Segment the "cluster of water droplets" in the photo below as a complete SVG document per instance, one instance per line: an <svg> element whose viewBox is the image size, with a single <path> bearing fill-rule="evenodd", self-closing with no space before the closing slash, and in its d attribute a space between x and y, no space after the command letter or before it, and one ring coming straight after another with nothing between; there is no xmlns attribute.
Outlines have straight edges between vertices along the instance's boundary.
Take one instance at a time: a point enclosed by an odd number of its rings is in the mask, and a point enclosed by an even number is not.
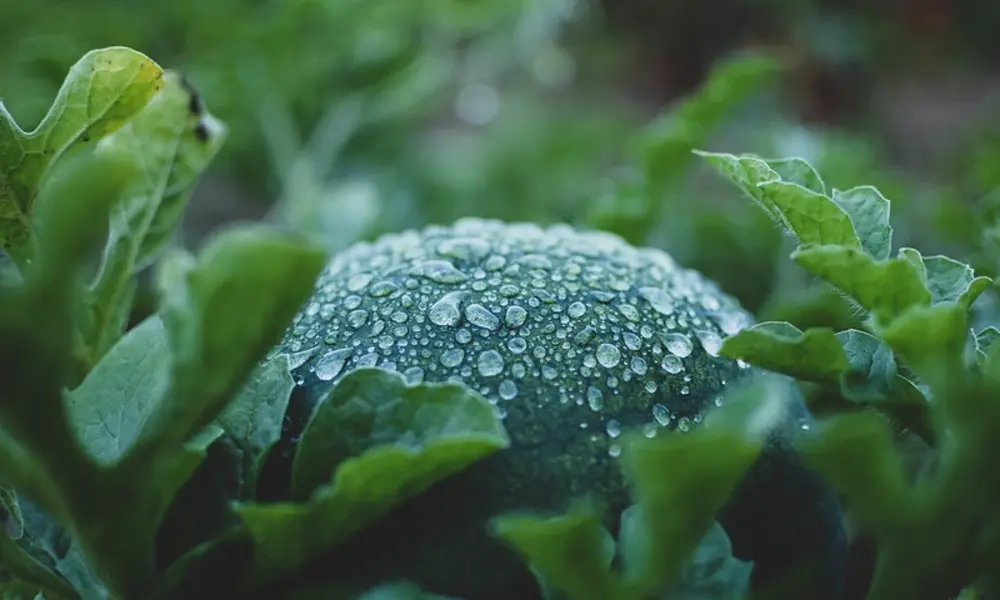
<svg viewBox="0 0 1000 600"><path fill-rule="evenodd" d="M644 406L643 432L651 437L663 426L686 430L701 420L701 409L718 400L728 377L748 367L718 357L723 339L749 324L749 316L712 283L693 271L681 269L662 251L634 248L612 234L579 231L564 225L542 227L465 218L450 227L435 227L385 236L375 242L355 245L334 258L319 279L316 293L295 319L282 345L303 385L309 378L332 383L355 368L376 366L400 372L408 382L455 381L468 385L489 399L503 418L509 403L521 401L580 408L579 427L595 429L595 417L602 421L611 456L619 454L618 440L624 426L616 417L622 406Z"/></svg>

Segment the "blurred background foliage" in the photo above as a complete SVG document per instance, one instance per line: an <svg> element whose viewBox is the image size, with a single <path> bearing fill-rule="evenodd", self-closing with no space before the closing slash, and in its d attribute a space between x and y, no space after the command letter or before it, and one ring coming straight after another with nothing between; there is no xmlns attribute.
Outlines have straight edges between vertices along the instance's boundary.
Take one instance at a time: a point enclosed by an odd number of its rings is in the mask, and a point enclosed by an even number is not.
<svg viewBox="0 0 1000 600"><path fill-rule="evenodd" d="M893 200L895 226L901 243L970 257L989 275L998 271L992 253L970 229L990 227L992 191L1000 184L1000 122L992 109L1000 93L995 63L1000 8L993 2L966 0L845 1L803 0L178 0L156 4L131 0L0 0L0 96L23 127L37 124L73 61L92 47L128 44L185 73L232 131L223 155L200 186L188 215L184 244L194 244L207 232L226 221L263 218L284 223L320 239L331 251L384 232L473 216L602 227L616 231L636 243L663 247L686 265L703 270L764 318L788 318L802 325L850 323L852 313L789 267L781 238L760 213L690 158L690 147L771 155L798 155L814 162L833 187L874 184ZM713 70L747 52L769 56L780 66L773 72L757 64L708 91L702 89Z"/></svg>
<svg viewBox="0 0 1000 600"><path fill-rule="evenodd" d="M855 313L841 298L812 281L786 258L790 248L759 210L690 155L691 148L805 158L815 165L831 187L876 186L891 200L897 243L967 259L984 275L1000 276L1000 62L1000 3L990 0L172 0L0 0L0 96L22 127L33 128L47 109L70 65L91 48L123 44L145 52L164 66L180 69L204 96L210 110L230 125L229 141L192 200L180 242L191 247L226 221L267 219L309 234L332 252L381 233L473 216L597 227L617 232L634 243L663 248L684 265L701 270L763 319L787 319L802 327L825 325L841 329L855 325ZM978 303L978 328L998 323L996 294L988 292Z"/></svg>

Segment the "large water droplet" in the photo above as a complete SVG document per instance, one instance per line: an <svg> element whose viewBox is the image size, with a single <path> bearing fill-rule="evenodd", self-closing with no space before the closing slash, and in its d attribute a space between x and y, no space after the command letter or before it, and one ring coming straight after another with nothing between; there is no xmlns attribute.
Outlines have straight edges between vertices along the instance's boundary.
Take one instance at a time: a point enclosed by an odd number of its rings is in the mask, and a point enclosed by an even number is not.
<svg viewBox="0 0 1000 600"><path fill-rule="evenodd" d="M677 374L684 370L683 362L678 357L668 354L663 357L661 364L662 369L670 374Z"/></svg>
<svg viewBox="0 0 1000 600"><path fill-rule="evenodd" d="M599 388L592 386L588 386L587 391L587 402L592 411L597 412L602 410L604 406L603 395Z"/></svg>
<svg viewBox="0 0 1000 600"><path fill-rule="evenodd" d="M690 355L693 349L692 341L687 335L679 333L668 333L662 335L662 339L667 350L676 357L684 358Z"/></svg>
<svg viewBox="0 0 1000 600"><path fill-rule="evenodd" d="M527 311L523 308L517 305L512 305L507 308L505 315L505 324L511 328L518 328L523 325L527 318Z"/></svg>
<svg viewBox="0 0 1000 600"><path fill-rule="evenodd" d="M498 392L501 398L505 400L511 400L515 398L518 392L516 384L511 380L508 379L501 382L498 387Z"/></svg>
<svg viewBox="0 0 1000 600"><path fill-rule="evenodd" d="M661 426L665 426L669 424L671 419L669 411L664 405L658 403L653 405L652 412L654 420Z"/></svg>
<svg viewBox="0 0 1000 600"><path fill-rule="evenodd" d="M357 274L350 278L347 283L347 289L352 292L357 292L367 287L373 278L373 274Z"/></svg>
<svg viewBox="0 0 1000 600"><path fill-rule="evenodd" d="M458 366L464 358L464 350L457 348L453 348L447 350L441 354L440 361L443 366L451 368Z"/></svg>
<svg viewBox="0 0 1000 600"><path fill-rule="evenodd" d="M596 352L597 361L605 368L612 368L618 365L621 358L621 354L617 347L603 342L598 348Z"/></svg>
<svg viewBox="0 0 1000 600"><path fill-rule="evenodd" d="M639 294L659 313L665 315L672 315L675 309L673 302L668 294L663 289L652 287L643 287L639 289Z"/></svg>
<svg viewBox="0 0 1000 600"><path fill-rule="evenodd" d="M351 348L341 348L328 352L318 359L315 365L315 374L317 378L323 381L329 381L336 377L343 369L346 362L355 351Z"/></svg>
<svg viewBox="0 0 1000 600"><path fill-rule="evenodd" d="M461 319L460 303L466 292L449 292L431 306L428 316L432 323L439 326L457 326Z"/></svg>
<svg viewBox="0 0 1000 600"><path fill-rule="evenodd" d="M492 331L498 330L500 324L500 319L480 304L476 303L466 307L465 312L465 316L471 324Z"/></svg>
<svg viewBox="0 0 1000 600"><path fill-rule="evenodd" d="M607 422L606 429L607 434L613 439L620 437L622 431L620 423L616 419L612 419Z"/></svg>
<svg viewBox="0 0 1000 600"><path fill-rule="evenodd" d="M647 364L645 360L640 357L636 356L631 359L630 366L631 370L637 375L641 376L646 374L647 370Z"/></svg>
<svg viewBox="0 0 1000 600"><path fill-rule="evenodd" d="M454 284L464 282L469 277L457 269L452 263L442 260L429 260L421 264L418 270L418 273L435 282L445 284Z"/></svg>
<svg viewBox="0 0 1000 600"><path fill-rule="evenodd" d="M503 371L504 363L502 356L495 350L486 350L481 353L478 358L477 367L480 374L485 377L491 377L499 374Z"/></svg>
<svg viewBox="0 0 1000 600"><path fill-rule="evenodd" d="M702 330L695 332L702 346L707 353L712 356L718 356L721 350L722 344L723 343L721 337L713 331Z"/></svg>
<svg viewBox="0 0 1000 600"><path fill-rule="evenodd" d="M513 337L508 340L507 346L510 351L515 354L520 354L524 352L527 347L527 343L523 338L519 337Z"/></svg>
<svg viewBox="0 0 1000 600"><path fill-rule="evenodd" d="M568 308L567 313L570 317L574 318L578 318L584 315L586 311L585 305L581 302L578 301L571 304Z"/></svg>
<svg viewBox="0 0 1000 600"><path fill-rule="evenodd" d="M359 329L365 325L369 317L368 311L362 309L358 309L350 312L347 317L347 322L349 326L355 329Z"/></svg>

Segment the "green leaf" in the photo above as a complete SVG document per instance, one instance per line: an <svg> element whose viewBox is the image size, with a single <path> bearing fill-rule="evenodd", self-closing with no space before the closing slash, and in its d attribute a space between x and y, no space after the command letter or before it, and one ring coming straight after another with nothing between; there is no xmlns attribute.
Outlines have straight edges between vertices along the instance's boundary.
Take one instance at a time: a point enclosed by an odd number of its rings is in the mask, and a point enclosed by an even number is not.
<svg viewBox="0 0 1000 600"><path fill-rule="evenodd" d="M866 332L851 329L835 334L842 347L851 368L840 378L841 390L845 397L853 401L866 402L880 399L889 395L898 372L894 356L890 348L877 338Z"/></svg>
<svg viewBox="0 0 1000 600"><path fill-rule="evenodd" d="M270 347L277 343L294 315L312 292L315 280L326 259L321 252L281 233L257 226L248 226L227 230L213 238L203 250L197 261L179 251L161 264L159 287L161 294L161 317L165 325L172 357L172 386L169 396L147 420L138 444L146 452L173 446L184 441L216 418Z"/></svg>
<svg viewBox="0 0 1000 600"><path fill-rule="evenodd" d="M932 303L955 302L968 309L974 301L985 291L993 281L987 277L976 277L973 269L968 265L944 256L921 257L925 268L927 287L931 295Z"/></svg>
<svg viewBox="0 0 1000 600"><path fill-rule="evenodd" d="M804 245L829 245L860 249L861 245L850 217L845 211L828 197L791 182L781 181L767 181L757 185L765 202L775 207L781 212L788 227Z"/></svg>
<svg viewBox="0 0 1000 600"><path fill-rule="evenodd" d="M258 560L263 573L290 572L318 553L345 539L401 502L412 497L442 479L459 472L475 462L510 445L507 435L486 399L466 387L455 383L407 386L400 374L374 368L358 370L343 378L319 406L304 433L294 468L299 489L308 489L321 473L325 473L329 484L318 487L307 501L240 505L236 508L257 542Z"/></svg>
<svg viewBox="0 0 1000 600"><path fill-rule="evenodd" d="M21 129L13 120L6 108L0 103L0 245L18 254L28 241L34 204L39 185L50 166L68 149L75 144L99 139L118 128L142 109L162 85L162 69L146 56L128 48L111 47L88 52L71 68L50 109L37 128L29 133Z"/></svg>
<svg viewBox="0 0 1000 600"><path fill-rule="evenodd" d="M873 186L859 186L846 191L833 190L832 200L845 212L849 215L862 247L868 254L878 260L886 260L890 257L893 231L890 222L890 202Z"/></svg>
<svg viewBox="0 0 1000 600"><path fill-rule="evenodd" d="M782 213L765 196L759 185L765 182L780 181L780 175L770 167L766 161L760 157L749 155L736 156L732 154L706 152L695 149L694 153L704 159L724 177L728 179L754 200L774 221L787 227L788 225Z"/></svg>
<svg viewBox="0 0 1000 600"><path fill-rule="evenodd" d="M5 569L21 581L35 588L40 588L48 591L53 600L60 598L74 598L76 595L73 589L65 580L35 558L15 541L6 535L0 534L0 572Z"/></svg>
<svg viewBox="0 0 1000 600"><path fill-rule="evenodd" d="M355 597L354 600L458 600L458 599L425 592L413 583L389 583L380 585L367 591L360 595ZM301 596L296 595L295 600L305 600ZM329 597L316 595L316 600L323 598Z"/></svg>
<svg viewBox="0 0 1000 600"><path fill-rule="evenodd" d="M166 72L163 78L163 88L138 115L99 144L96 151L100 153L125 153L138 159L142 168L126 199L111 214L111 233L100 272L90 288L91 327L85 333L92 360L96 361L117 338L128 315L134 290L134 275L149 265L176 229L194 184L216 154L226 137L226 128L206 111L196 93L176 73Z"/></svg>
<svg viewBox="0 0 1000 600"><path fill-rule="evenodd" d="M759 375L750 384L731 388L722 407L714 411L702 426L688 433L676 433L651 439L639 434L628 435L621 457L623 471L630 485L633 500L639 508L636 514L646 535L632 537L641 547L622 551L633 559L625 575L626 581L644 596L677 581L685 564L712 524L717 514L759 454L765 437L778 423L787 410L787 390L774 375Z"/></svg>
<svg viewBox="0 0 1000 600"><path fill-rule="evenodd" d="M973 339L978 361L981 367L993 347L994 343L1000 338L1000 329L991 326L973 334Z"/></svg>
<svg viewBox="0 0 1000 600"><path fill-rule="evenodd" d="M767 159L767 164L779 175L782 180L798 185L820 195L826 195L826 186L818 172L806 160L796 157L776 159Z"/></svg>
<svg viewBox="0 0 1000 600"><path fill-rule="evenodd" d="M965 308L956 304L940 304L932 307L922 306L913 308L894 320L879 328L876 333L904 360L923 378L934 377L948 377L948 374L940 371L960 365L966 338L968 316Z"/></svg>
<svg viewBox="0 0 1000 600"><path fill-rule="evenodd" d="M802 452L809 465L822 475L836 489L848 497L853 512L868 531L882 533L908 517L913 507L902 465L896 452L891 431L883 418L872 412L860 412L833 417L820 423L816 435L802 443Z"/></svg>
<svg viewBox="0 0 1000 600"><path fill-rule="evenodd" d="M245 488L248 493L253 493L263 460L271 448L281 437L283 420L294 385L289 366L287 355L278 355L257 368L249 380L218 417L218 423L231 437L234 443L242 450L246 475Z"/></svg>
<svg viewBox="0 0 1000 600"><path fill-rule="evenodd" d="M763 322L742 330L724 341L721 353L726 356L744 360L769 371L779 372L800 379L815 381L835 380L842 373L848 370L850 366L841 344L833 330L825 328L814 328L803 332L787 322Z"/></svg>
<svg viewBox="0 0 1000 600"><path fill-rule="evenodd" d="M16 493L13 489L0 487L0 525L4 526L0 535L5 535L13 540L19 539L23 534L23 521Z"/></svg>
<svg viewBox="0 0 1000 600"><path fill-rule="evenodd" d="M329 480L337 465L381 443L390 443L419 450L435 442L449 441L454 447L447 451L465 453L462 444L467 444L469 454L477 455L507 445L506 433L497 421L492 407L464 386L456 384L427 384L408 386L403 378L393 372L376 369L360 369L350 373L340 380L319 405L302 435L292 469L293 493L303 498Z"/></svg>
<svg viewBox="0 0 1000 600"><path fill-rule="evenodd" d="M929 305L931 299L916 267L907 259L892 259L885 261L877 261L871 256L857 249L839 246L804 246L793 252L792 258L809 272L823 279L854 299L863 307L874 313L877 319L887 321L912 307Z"/></svg>
<svg viewBox="0 0 1000 600"><path fill-rule="evenodd" d="M740 599L746 597L749 587L753 563L734 558L731 542L723 527L714 521L691 555L678 580L667 586L663 597L679 600ZM640 536L642 532L637 523L627 526L627 516L623 513L621 541L623 549L630 544L624 538L624 532L629 529ZM634 516L629 520L638 520Z"/></svg>
<svg viewBox="0 0 1000 600"><path fill-rule="evenodd" d="M599 510L589 503L577 502L565 515L550 517L516 514L503 515L494 519L492 525L495 535L510 544L525 560L535 573L544 588L560 592L569 600L615 600L621 597L620 580L610 568L615 549L614 539L602 525Z"/></svg>
<svg viewBox="0 0 1000 600"><path fill-rule="evenodd" d="M67 394L66 404L68 417L76 432L78 439L88 454L100 464L109 465L116 463L134 443L150 416L167 393L171 359L162 320L154 314L129 331L102 359L88 375L81 385Z"/></svg>

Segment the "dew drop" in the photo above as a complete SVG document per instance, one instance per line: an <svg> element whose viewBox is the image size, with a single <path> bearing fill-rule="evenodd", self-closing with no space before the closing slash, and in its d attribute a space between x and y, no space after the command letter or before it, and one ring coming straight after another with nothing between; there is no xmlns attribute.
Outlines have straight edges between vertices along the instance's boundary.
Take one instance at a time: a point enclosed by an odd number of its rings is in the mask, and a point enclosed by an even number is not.
<svg viewBox="0 0 1000 600"><path fill-rule="evenodd" d="M458 343L464 344L469 343L472 339L472 334L468 329L462 328L455 333L455 338Z"/></svg>
<svg viewBox="0 0 1000 600"><path fill-rule="evenodd" d="M596 352L596 359L604 368L612 368L618 365L621 358L621 354L617 347L603 342L598 348Z"/></svg>
<svg viewBox="0 0 1000 600"><path fill-rule="evenodd" d="M677 357L673 355L668 354L663 357L661 362L661 366L666 373L673 374L677 374L684 370L683 362Z"/></svg>
<svg viewBox="0 0 1000 600"><path fill-rule="evenodd" d="M409 385L415 385L422 382L425 374L423 369L417 366L406 369L403 373L405 382Z"/></svg>
<svg viewBox="0 0 1000 600"><path fill-rule="evenodd" d="M623 334L623 340L626 346L629 350L636 351L641 348L641 341L639 337L633 333L627 332Z"/></svg>
<svg viewBox="0 0 1000 600"><path fill-rule="evenodd" d="M630 366L631 370L637 375L641 376L646 374L647 370L647 364L645 360L640 357L636 356L631 359Z"/></svg>
<svg viewBox="0 0 1000 600"><path fill-rule="evenodd" d="M478 358L477 367L480 374L485 377L491 377L499 374L503 371L504 363L502 356L495 350L486 350L481 353Z"/></svg>
<svg viewBox="0 0 1000 600"><path fill-rule="evenodd" d="M466 307L465 312L465 316L471 324L492 331L498 330L501 321L492 313L480 304L476 303Z"/></svg>
<svg viewBox="0 0 1000 600"><path fill-rule="evenodd" d="M607 422L606 428L606 432L611 439L615 439L620 436L622 431L620 423L616 419L612 419Z"/></svg>
<svg viewBox="0 0 1000 600"><path fill-rule="evenodd" d="M614 443L609 446L608 455L613 458L616 458L620 456L622 450L620 444Z"/></svg>
<svg viewBox="0 0 1000 600"><path fill-rule="evenodd" d="M639 294L652 306L654 310L664 315L670 315L674 313L675 307L670 297L663 289L652 287L643 287L639 289Z"/></svg>
<svg viewBox="0 0 1000 600"><path fill-rule="evenodd" d="M519 305L512 305L507 308L504 321L506 325L511 328L518 328L523 325L527 318L527 311Z"/></svg>
<svg viewBox="0 0 1000 600"><path fill-rule="evenodd" d="M368 311L361 309L355 310L349 313L347 317L347 324L354 329L358 329L362 327L367 323L369 316Z"/></svg>
<svg viewBox="0 0 1000 600"><path fill-rule="evenodd" d="M498 392L501 398L508 401L514 399L517 395L518 392L516 384L512 380L506 379L501 382L498 387Z"/></svg>
<svg viewBox="0 0 1000 600"><path fill-rule="evenodd" d="M664 344L669 352L675 356L680 358L684 358L690 355L693 349L692 343L690 339L687 335L679 333L667 333L662 336Z"/></svg>
<svg viewBox="0 0 1000 600"><path fill-rule="evenodd" d="M347 283L347 289L352 292L357 292L362 290L369 285L373 278L373 275L369 274L357 274L350 278Z"/></svg>
<svg viewBox="0 0 1000 600"><path fill-rule="evenodd" d="M448 284L453 284L465 282L469 277L457 269L451 262L443 260L430 260L421 264L419 268L419 273L428 279L437 283Z"/></svg>
<svg viewBox="0 0 1000 600"><path fill-rule="evenodd" d="M451 368L458 366L464 358L465 353L464 350L457 348L453 348L443 352L440 358L440 361L443 366Z"/></svg>
<svg viewBox="0 0 1000 600"><path fill-rule="evenodd" d="M515 354L520 354L524 352L527 347L527 343L523 338L519 337L513 337L508 340L507 346L510 351Z"/></svg>
<svg viewBox="0 0 1000 600"><path fill-rule="evenodd" d="M722 344L723 343L721 337L716 333L712 331L703 330L701 331L697 331L696 334L702 346L707 353L712 356L718 356L721 350Z"/></svg>
<svg viewBox="0 0 1000 600"><path fill-rule="evenodd" d="M461 320L460 303L466 292L449 292L432 305L429 311L428 316L432 323L439 326L457 326Z"/></svg>
<svg viewBox="0 0 1000 600"><path fill-rule="evenodd" d="M586 311L585 305L581 302L578 301L571 304L568 309L567 312L568 315L573 318L578 318L584 315Z"/></svg>
<svg viewBox="0 0 1000 600"><path fill-rule="evenodd" d="M664 405L658 403L653 405L652 410L653 417L657 424L664 426L668 425L671 419L669 411Z"/></svg>
<svg viewBox="0 0 1000 600"><path fill-rule="evenodd" d="M328 352L318 359L315 365L315 374L317 378L323 381L329 381L335 378L343 369L346 362L355 351L351 348L341 348Z"/></svg>
<svg viewBox="0 0 1000 600"><path fill-rule="evenodd" d="M592 411L597 412L602 410L604 406L603 395L599 389L593 386L588 386L587 391L587 402Z"/></svg>

